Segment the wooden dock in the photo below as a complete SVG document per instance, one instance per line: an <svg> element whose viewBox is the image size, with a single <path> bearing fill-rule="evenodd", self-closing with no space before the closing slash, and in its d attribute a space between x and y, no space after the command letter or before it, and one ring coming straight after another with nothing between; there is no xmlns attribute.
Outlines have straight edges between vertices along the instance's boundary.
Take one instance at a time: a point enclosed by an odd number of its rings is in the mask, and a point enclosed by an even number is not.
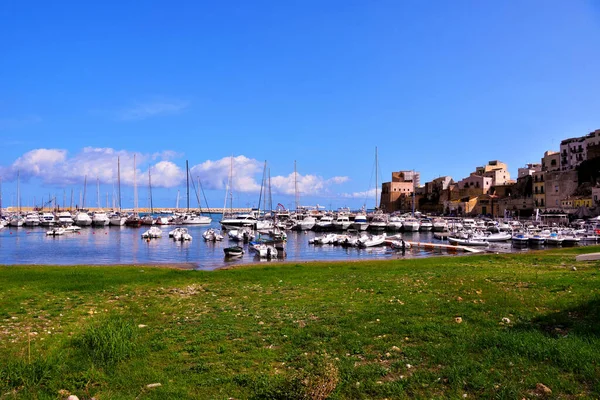
<svg viewBox="0 0 600 400"><path fill-rule="evenodd" d="M426 242L418 242L404 241L414 247L422 248L427 249L440 249L445 250L451 252L462 251L472 253L481 253L485 250L475 249L470 247L464 246L458 246L447 244L436 243Z"/></svg>

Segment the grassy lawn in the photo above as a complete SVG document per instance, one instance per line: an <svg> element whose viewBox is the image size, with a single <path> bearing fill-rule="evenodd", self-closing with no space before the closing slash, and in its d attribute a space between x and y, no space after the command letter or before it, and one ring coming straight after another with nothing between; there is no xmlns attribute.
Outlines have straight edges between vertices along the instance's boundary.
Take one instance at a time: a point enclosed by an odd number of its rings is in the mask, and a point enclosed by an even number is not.
<svg viewBox="0 0 600 400"><path fill-rule="evenodd" d="M146 267L37 267L0 266L0 398L58 399L75 393L81 399L326 399L469 398L600 398L600 263L574 263L577 253L599 251L598 246L510 255L485 255L408 260L264 265L209 272Z"/></svg>

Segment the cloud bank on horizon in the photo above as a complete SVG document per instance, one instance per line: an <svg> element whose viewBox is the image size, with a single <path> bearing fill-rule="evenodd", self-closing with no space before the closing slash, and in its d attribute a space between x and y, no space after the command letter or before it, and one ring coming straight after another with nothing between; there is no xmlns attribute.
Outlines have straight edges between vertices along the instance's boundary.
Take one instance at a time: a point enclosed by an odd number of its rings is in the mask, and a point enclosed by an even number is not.
<svg viewBox="0 0 600 400"><path fill-rule="evenodd" d="M153 187L172 188L187 184L185 166L179 166L171 160L184 156L169 150L150 154L138 153L110 148L86 147L71 156L67 150L40 148L29 151L19 157L10 166L0 166L0 176L3 181L15 181L18 174L22 181L38 179L44 184L62 187L81 184L87 176L89 182L98 179L101 184L116 184L119 174L118 162L120 164L120 180L122 185L133 186L135 180L139 186L146 183L150 174ZM261 190L264 162L241 155L233 157L225 157L218 160L208 160L189 167L189 178L195 181L200 180L203 188L209 190L224 190L231 184L234 191L244 193L257 193ZM286 175L271 176L271 189L274 194L293 195L297 186L300 194L326 197L334 195L331 191L333 186L348 182L349 178L345 176L337 176L326 178L311 174L302 175L298 172L294 180L294 171ZM351 194L340 194L341 197L361 197ZM134 172L134 153L136 167Z"/></svg>

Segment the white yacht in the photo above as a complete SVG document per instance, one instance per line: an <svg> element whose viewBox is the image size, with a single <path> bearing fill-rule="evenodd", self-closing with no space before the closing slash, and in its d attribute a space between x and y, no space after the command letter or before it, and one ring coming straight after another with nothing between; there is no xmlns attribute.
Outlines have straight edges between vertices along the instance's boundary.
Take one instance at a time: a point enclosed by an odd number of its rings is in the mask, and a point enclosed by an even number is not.
<svg viewBox="0 0 600 400"><path fill-rule="evenodd" d="M315 226L316 222L316 218L313 217L309 215L307 216L306 216L302 219L297 221L296 228L298 230L302 230L300 231L306 230L310 230Z"/></svg>
<svg viewBox="0 0 600 400"><path fill-rule="evenodd" d="M39 226L40 224L40 219L38 214L36 213L28 213L25 218L23 224L26 226Z"/></svg>
<svg viewBox="0 0 600 400"><path fill-rule="evenodd" d="M74 224L80 226L90 226L92 223L92 218L86 213L88 212L80 211L75 215L74 222Z"/></svg>
<svg viewBox="0 0 600 400"><path fill-rule="evenodd" d="M366 230L370 226L369 225L366 214L365 214L361 212L361 213L356 214L352 227L358 231L362 231Z"/></svg>
<svg viewBox="0 0 600 400"><path fill-rule="evenodd" d="M324 215L315 225L315 230L327 231L333 228L333 217L330 215Z"/></svg>
<svg viewBox="0 0 600 400"><path fill-rule="evenodd" d="M253 215L249 214L239 214L235 216L230 218L225 218L220 221L221 227L224 229L236 229L242 227L250 227L256 230L257 220Z"/></svg>
<svg viewBox="0 0 600 400"><path fill-rule="evenodd" d="M337 215L337 217L333 222L333 228L337 230L346 230L353 224L350 220L348 215L344 213L341 213Z"/></svg>
<svg viewBox="0 0 600 400"><path fill-rule="evenodd" d="M433 221L432 226L433 231L440 232L442 232L448 230L448 226L447 221L441 218L438 218Z"/></svg>
<svg viewBox="0 0 600 400"><path fill-rule="evenodd" d="M127 219L127 216L124 215L117 212L109 215L109 224L112 226L124 226Z"/></svg>
<svg viewBox="0 0 600 400"><path fill-rule="evenodd" d="M109 223L109 219L107 215L104 211L98 211L93 213L92 220L92 225L95 226L107 226Z"/></svg>
<svg viewBox="0 0 600 400"><path fill-rule="evenodd" d="M57 219L58 219L57 223L61 225L65 225L66 226L71 225L75 222L74 221L70 212L66 211L62 211L57 214Z"/></svg>
<svg viewBox="0 0 600 400"><path fill-rule="evenodd" d="M51 226L55 224L56 223L56 219L53 213L47 212L45 212L41 215L40 220L40 225L45 226Z"/></svg>
<svg viewBox="0 0 600 400"><path fill-rule="evenodd" d="M388 222L387 229L394 231L398 231L402 229L403 225L404 218L397 216L391 216Z"/></svg>
<svg viewBox="0 0 600 400"><path fill-rule="evenodd" d="M14 215L9 221L9 226L15 227L19 227L23 226L24 221L23 217L17 214L18 215Z"/></svg>
<svg viewBox="0 0 600 400"><path fill-rule="evenodd" d="M419 230L422 231L431 231L433 227L433 224L431 220L427 218L422 218L420 221L420 225Z"/></svg>
<svg viewBox="0 0 600 400"><path fill-rule="evenodd" d="M374 215L373 216L369 224L369 229L372 230L384 230L387 228L388 224L388 216L382 213L378 213Z"/></svg>
<svg viewBox="0 0 600 400"><path fill-rule="evenodd" d="M209 224L213 221L210 217L202 215L189 214L185 214L182 223L188 225L186 224L193 225L207 225Z"/></svg>
<svg viewBox="0 0 600 400"><path fill-rule="evenodd" d="M411 231L416 232L414 231L419 231L420 227L420 221L414 218L406 218L403 224L403 227L404 231Z"/></svg>

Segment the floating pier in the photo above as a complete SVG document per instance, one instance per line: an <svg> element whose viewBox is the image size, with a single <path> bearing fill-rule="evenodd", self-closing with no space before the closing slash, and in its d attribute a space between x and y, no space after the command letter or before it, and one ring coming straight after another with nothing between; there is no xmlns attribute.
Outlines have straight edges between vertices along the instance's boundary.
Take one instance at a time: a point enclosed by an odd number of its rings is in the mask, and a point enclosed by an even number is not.
<svg viewBox="0 0 600 400"><path fill-rule="evenodd" d="M441 249L449 251L463 251L471 253L479 253L484 252L484 250L476 249L470 247L464 246L458 246L446 244L426 242L413 242L404 240L404 241L414 247L422 248L427 249Z"/></svg>

